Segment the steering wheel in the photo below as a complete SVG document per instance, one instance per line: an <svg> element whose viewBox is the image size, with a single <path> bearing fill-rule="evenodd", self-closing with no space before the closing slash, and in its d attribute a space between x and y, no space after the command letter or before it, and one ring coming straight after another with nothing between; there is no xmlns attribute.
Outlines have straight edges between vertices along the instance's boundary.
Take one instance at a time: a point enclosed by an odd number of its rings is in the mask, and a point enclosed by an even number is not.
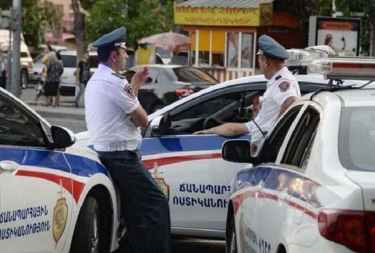
<svg viewBox="0 0 375 253"><path fill-rule="evenodd" d="M209 129L213 127L215 127L221 124L221 123L216 120L217 119L212 118L208 118L204 121L203 125L203 129Z"/></svg>

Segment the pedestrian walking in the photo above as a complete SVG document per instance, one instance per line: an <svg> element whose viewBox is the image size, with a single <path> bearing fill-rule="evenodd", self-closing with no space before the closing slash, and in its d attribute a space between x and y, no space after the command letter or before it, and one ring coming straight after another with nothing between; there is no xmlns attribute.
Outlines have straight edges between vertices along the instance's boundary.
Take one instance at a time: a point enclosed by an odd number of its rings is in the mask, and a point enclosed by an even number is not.
<svg viewBox="0 0 375 253"><path fill-rule="evenodd" d="M1 49L0 50L0 87L6 89L6 80L8 73L8 67L7 60L3 53Z"/></svg>
<svg viewBox="0 0 375 253"><path fill-rule="evenodd" d="M80 101L84 94L87 83L89 81L90 77L90 70L89 55L89 51L85 51L83 58L78 64L76 74L76 83L79 90L75 100L75 105L77 108L80 107Z"/></svg>
<svg viewBox="0 0 375 253"><path fill-rule="evenodd" d="M138 253L166 253L171 252L170 217L169 207L167 199L141 160L139 149L142 139L140 127L148 126L148 117L146 112L140 104L137 97L139 89L149 77L149 71L147 67L143 68L135 74L130 83L118 72L124 70L128 56L126 52L125 39L126 29L123 27L101 37L91 45L97 48L100 62L98 68L88 82L85 94L85 111L87 127L95 149L98 153L101 161L106 167L119 191L121 202L121 217L125 222L126 229L132 251Z"/></svg>
<svg viewBox="0 0 375 253"><path fill-rule="evenodd" d="M56 97L58 92L59 84L60 77L63 70L63 68L61 64L58 60L56 56L55 52L51 51L53 52L49 52L45 62L46 66L46 72L47 70L46 78L44 86L44 94L46 97L46 101L43 105L47 106L52 104L52 106L56 107Z"/></svg>
<svg viewBox="0 0 375 253"><path fill-rule="evenodd" d="M58 89L56 97L56 106L59 106L60 104L60 89L61 81L61 77L64 71L64 67L61 55L59 52L56 52L56 56L58 60L62 67L62 70L59 76L59 82Z"/></svg>
<svg viewBox="0 0 375 253"><path fill-rule="evenodd" d="M285 61L290 56L283 46L267 35L261 35L258 40L259 51L257 52L260 70L268 81L265 93L259 98L260 108L259 113L254 120L256 124L252 121L245 123L228 123L212 128L196 132L196 134L216 134L228 137L247 134L251 133L251 147L253 154L263 141L266 133L272 129L278 119L297 98L301 96L299 85L297 80L293 74L288 69L285 65Z"/></svg>

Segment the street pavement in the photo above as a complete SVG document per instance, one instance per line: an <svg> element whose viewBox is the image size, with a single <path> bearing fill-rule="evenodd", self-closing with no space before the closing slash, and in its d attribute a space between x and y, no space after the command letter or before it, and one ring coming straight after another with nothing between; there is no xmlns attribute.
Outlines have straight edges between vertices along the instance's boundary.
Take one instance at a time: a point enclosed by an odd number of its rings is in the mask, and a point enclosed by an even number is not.
<svg viewBox="0 0 375 253"><path fill-rule="evenodd" d="M60 106L56 107L48 106L43 106L42 103L46 100L42 96L36 104L34 101L36 93L33 88L23 89L20 98L23 101L27 104L42 116L42 117L47 118L71 119L72 119L85 121L84 108L76 108L74 102L74 97L70 96L61 96Z"/></svg>

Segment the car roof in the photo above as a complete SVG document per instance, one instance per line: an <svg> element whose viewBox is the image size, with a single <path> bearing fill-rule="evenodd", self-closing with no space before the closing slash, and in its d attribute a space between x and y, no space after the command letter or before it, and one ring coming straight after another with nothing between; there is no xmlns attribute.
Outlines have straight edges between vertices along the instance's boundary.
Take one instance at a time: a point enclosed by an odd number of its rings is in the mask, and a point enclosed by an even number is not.
<svg viewBox="0 0 375 253"><path fill-rule="evenodd" d="M62 55L77 56L77 51L73 50L69 50L65 51L61 51L59 52L61 56ZM97 55L97 52L95 51L89 51L89 55L91 56L92 55Z"/></svg>
<svg viewBox="0 0 375 253"><path fill-rule="evenodd" d="M361 89L349 89L333 91L334 92L327 91L318 93L313 99L316 102L320 104L326 103L326 101L330 100L334 97L339 98L342 107L348 107L371 106L375 106L375 84L373 84ZM311 93L306 95L301 99L305 100L310 100L312 95Z"/></svg>
<svg viewBox="0 0 375 253"><path fill-rule="evenodd" d="M146 64L142 65L138 65L131 68L129 69L136 69L141 68L147 66L147 67L162 68L168 68L166 69L175 68L183 67L186 68L195 68L197 67L189 66L179 65L173 64L169 64L165 65L161 64Z"/></svg>

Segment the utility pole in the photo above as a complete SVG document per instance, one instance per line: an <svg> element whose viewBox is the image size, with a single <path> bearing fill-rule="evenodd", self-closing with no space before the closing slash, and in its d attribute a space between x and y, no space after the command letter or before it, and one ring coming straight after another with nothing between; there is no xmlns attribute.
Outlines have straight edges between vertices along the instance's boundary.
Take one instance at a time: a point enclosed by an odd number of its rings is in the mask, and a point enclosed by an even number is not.
<svg viewBox="0 0 375 253"><path fill-rule="evenodd" d="M13 17L16 22L15 30L13 32L13 39L12 66L11 75L12 81L11 90L12 94L16 96L16 97L20 97L21 93L20 80L20 48L22 20L22 0L13 0L13 8L15 16L13 16Z"/></svg>

